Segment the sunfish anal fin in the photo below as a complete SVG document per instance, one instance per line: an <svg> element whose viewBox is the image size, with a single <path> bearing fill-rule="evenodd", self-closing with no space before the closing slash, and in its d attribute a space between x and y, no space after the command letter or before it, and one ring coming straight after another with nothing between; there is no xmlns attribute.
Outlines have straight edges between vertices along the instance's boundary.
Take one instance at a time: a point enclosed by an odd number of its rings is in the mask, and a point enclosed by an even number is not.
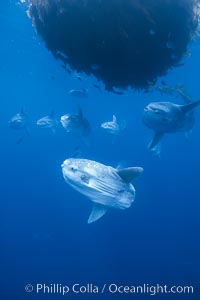
<svg viewBox="0 0 200 300"><path fill-rule="evenodd" d="M131 168L126 168L118 170L117 171L118 174L124 181L129 182L133 181L135 179L143 173L143 168L139 167L129 167Z"/></svg>
<svg viewBox="0 0 200 300"><path fill-rule="evenodd" d="M56 133L56 129L53 127L52 126L51 130L54 135Z"/></svg>
<svg viewBox="0 0 200 300"><path fill-rule="evenodd" d="M155 148L160 142L160 141L162 138L164 134L165 133L158 133L160 132L156 133L155 134L153 138L148 147L149 147L150 150L156 149Z"/></svg>
<svg viewBox="0 0 200 300"><path fill-rule="evenodd" d="M92 210L88 219L88 224L92 223L98 220L99 219L107 212L108 208L106 206L99 204L95 203L93 206Z"/></svg>
<svg viewBox="0 0 200 300"><path fill-rule="evenodd" d="M78 106L78 115L82 120L83 118L83 114L82 110L80 106Z"/></svg>

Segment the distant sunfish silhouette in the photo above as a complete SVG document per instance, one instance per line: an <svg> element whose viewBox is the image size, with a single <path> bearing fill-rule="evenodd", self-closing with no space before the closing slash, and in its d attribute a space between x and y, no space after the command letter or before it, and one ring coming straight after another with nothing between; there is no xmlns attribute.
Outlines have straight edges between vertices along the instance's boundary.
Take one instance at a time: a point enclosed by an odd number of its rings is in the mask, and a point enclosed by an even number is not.
<svg viewBox="0 0 200 300"><path fill-rule="evenodd" d="M26 129L28 121L27 114L25 113L23 107L20 112L15 115L10 119L8 123L9 123L9 127L15 130L22 130Z"/></svg>
<svg viewBox="0 0 200 300"><path fill-rule="evenodd" d="M101 124L101 128L105 130L107 132L114 135L118 135L121 131L125 129L126 125L126 123L124 120L120 125L117 121L117 119L115 115L113 115L113 117L112 121L105 122Z"/></svg>
<svg viewBox="0 0 200 300"><path fill-rule="evenodd" d="M119 170L112 167L104 165L98 162L86 159L70 158L63 162L62 166L62 170L65 181L76 190L90 199L93 203L93 208L88 220L88 224L96 221L102 217L106 213L109 208L124 209L129 208L135 199L135 189L131 182L133 180L139 176L143 172L143 168L139 167L135 167L123 169Z"/></svg>
<svg viewBox="0 0 200 300"><path fill-rule="evenodd" d="M159 153L159 144L164 134L169 133L180 132L178 131L189 132L193 128L195 120L194 117L194 109L200 105L200 100L198 101L189 103L184 105L180 105L169 102L159 102L151 103L144 108L143 121L146 126L154 130L155 133L153 138L149 145L149 149Z"/></svg>
<svg viewBox="0 0 200 300"><path fill-rule="evenodd" d="M79 137L87 137L89 134L91 130L90 125L88 121L83 115L81 108L78 108L78 113L76 114L66 114L62 116L61 117L60 122L67 132L75 135Z"/></svg>
<svg viewBox="0 0 200 300"><path fill-rule="evenodd" d="M26 113L25 112L23 107L22 107L20 112L15 115L10 119L8 123L10 128L14 130L21 131L23 131L24 132L22 136L15 142L18 144L20 144L23 140L26 134L29 134L28 127L28 118Z"/></svg>
<svg viewBox="0 0 200 300"><path fill-rule="evenodd" d="M46 128L51 129L54 134L57 126L58 126L58 122L56 118L55 117L55 113L53 109L50 114L50 115L43 117L37 121L37 125L41 128Z"/></svg>
<svg viewBox="0 0 200 300"><path fill-rule="evenodd" d="M88 89L83 88L78 90L77 89L73 89L69 91L69 94L75 97L82 98L87 98L88 96Z"/></svg>

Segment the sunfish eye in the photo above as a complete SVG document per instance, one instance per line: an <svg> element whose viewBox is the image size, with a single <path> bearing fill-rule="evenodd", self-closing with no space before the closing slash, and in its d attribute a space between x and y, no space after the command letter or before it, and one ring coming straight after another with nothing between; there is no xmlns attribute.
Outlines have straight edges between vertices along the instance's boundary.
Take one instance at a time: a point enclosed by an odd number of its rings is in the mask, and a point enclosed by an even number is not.
<svg viewBox="0 0 200 300"><path fill-rule="evenodd" d="M161 114L161 112L159 110L155 109L154 112L156 114Z"/></svg>
<svg viewBox="0 0 200 300"><path fill-rule="evenodd" d="M77 170L77 169L73 167L69 168L71 169L71 171L75 173Z"/></svg>

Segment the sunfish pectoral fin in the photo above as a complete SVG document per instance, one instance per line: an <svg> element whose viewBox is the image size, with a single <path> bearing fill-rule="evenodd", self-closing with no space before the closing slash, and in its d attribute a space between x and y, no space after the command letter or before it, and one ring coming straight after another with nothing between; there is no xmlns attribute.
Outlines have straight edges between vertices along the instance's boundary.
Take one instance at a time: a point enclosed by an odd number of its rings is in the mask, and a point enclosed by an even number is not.
<svg viewBox="0 0 200 300"><path fill-rule="evenodd" d="M21 144L25 137L25 135L22 136L18 139L16 140L16 144L19 144L17 145Z"/></svg>
<svg viewBox="0 0 200 300"><path fill-rule="evenodd" d="M164 134L165 133L156 132L158 133L155 133L153 138L148 146L149 149L153 151L154 151L157 146L158 148L158 144L159 145L162 138Z"/></svg>
<svg viewBox="0 0 200 300"><path fill-rule="evenodd" d="M26 115L25 111L24 106L22 106L20 112L21 115Z"/></svg>
<svg viewBox="0 0 200 300"><path fill-rule="evenodd" d="M78 114L81 119L83 119L83 114L82 110L80 106L78 106Z"/></svg>
<svg viewBox="0 0 200 300"><path fill-rule="evenodd" d="M25 132L27 136L30 136L30 132L28 127L25 127Z"/></svg>
<svg viewBox="0 0 200 300"><path fill-rule="evenodd" d="M131 182L132 181L142 174L143 172L143 168L139 167L129 167L131 168L126 168L118 170L117 171L118 174L121 178L127 182Z"/></svg>
<svg viewBox="0 0 200 300"><path fill-rule="evenodd" d="M56 131L55 127L52 127L51 130L54 135L56 132Z"/></svg>
<svg viewBox="0 0 200 300"><path fill-rule="evenodd" d="M181 108L183 112L184 113L188 113L195 109L196 107L200 105L200 100L194 102L181 106Z"/></svg>
<svg viewBox="0 0 200 300"><path fill-rule="evenodd" d="M154 147L150 149L153 155L157 156L157 157L161 158L161 142L159 142L159 143L154 146Z"/></svg>
<svg viewBox="0 0 200 300"><path fill-rule="evenodd" d="M92 223L98 220L99 219L107 212L108 208L106 206L99 204L95 203L93 206L92 210L88 219L88 224Z"/></svg>

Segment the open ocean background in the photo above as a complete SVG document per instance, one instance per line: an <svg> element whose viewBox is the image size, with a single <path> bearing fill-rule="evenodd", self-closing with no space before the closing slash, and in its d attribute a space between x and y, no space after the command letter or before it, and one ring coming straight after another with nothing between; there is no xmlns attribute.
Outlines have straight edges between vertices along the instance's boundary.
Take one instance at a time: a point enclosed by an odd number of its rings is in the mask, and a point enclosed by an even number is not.
<svg viewBox="0 0 200 300"><path fill-rule="evenodd" d="M200 109L196 111L196 124L190 137L186 139L183 133L166 135L162 143L161 159L152 155L146 148L153 133L142 124L142 112L145 105L152 101L172 101L182 103L181 99L155 92L147 93L129 91L120 96L104 91L103 87L99 90L94 88L95 79L84 76L82 81L78 80L74 74L70 75L61 67L62 63L55 60L35 32L26 13L26 5L13 0L0 2L0 35L1 39L0 56L0 133L1 141L0 170L1 174L0 189L0 229L1 233L0 262L1 269L0 300L51 299L148 299L151 295L105 295L85 294L60 296L62 295L27 294L24 290L25 284L52 283L71 284L75 283L101 285L105 283L117 283L123 285L161 284L174 285L192 285L195 289L195 295L158 295L156 299L199 299L200 257L200 220L199 216L200 202ZM145 170L143 174L134 184L137 193L135 202L129 210L110 210L103 218L91 225L86 224L91 208L91 202L68 186L62 177L61 164L66 158L71 157L78 146L81 150L82 157L98 161L115 167L120 163L124 166L142 166ZM85 145L73 137L68 136L61 125L54 136L51 131L39 129L36 125L36 120L46 115L53 109L58 117L69 112L75 113L79 104L86 118L90 121L92 128L89 145ZM199 80L200 68L200 39L196 40L190 47L191 57L184 59L184 66L172 70L163 79L169 85L184 84L189 93L197 100L200 96L200 84ZM16 144L16 139L20 137L20 133L10 130L8 120L24 106L30 121L30 133L20 145ZM100 129L101 123L112 119L114 113L119 121L126 119L127 129L114 140ZM84 88L89 88L89 97L85 99L78 99L67 94L70 89Z"/></svg>

